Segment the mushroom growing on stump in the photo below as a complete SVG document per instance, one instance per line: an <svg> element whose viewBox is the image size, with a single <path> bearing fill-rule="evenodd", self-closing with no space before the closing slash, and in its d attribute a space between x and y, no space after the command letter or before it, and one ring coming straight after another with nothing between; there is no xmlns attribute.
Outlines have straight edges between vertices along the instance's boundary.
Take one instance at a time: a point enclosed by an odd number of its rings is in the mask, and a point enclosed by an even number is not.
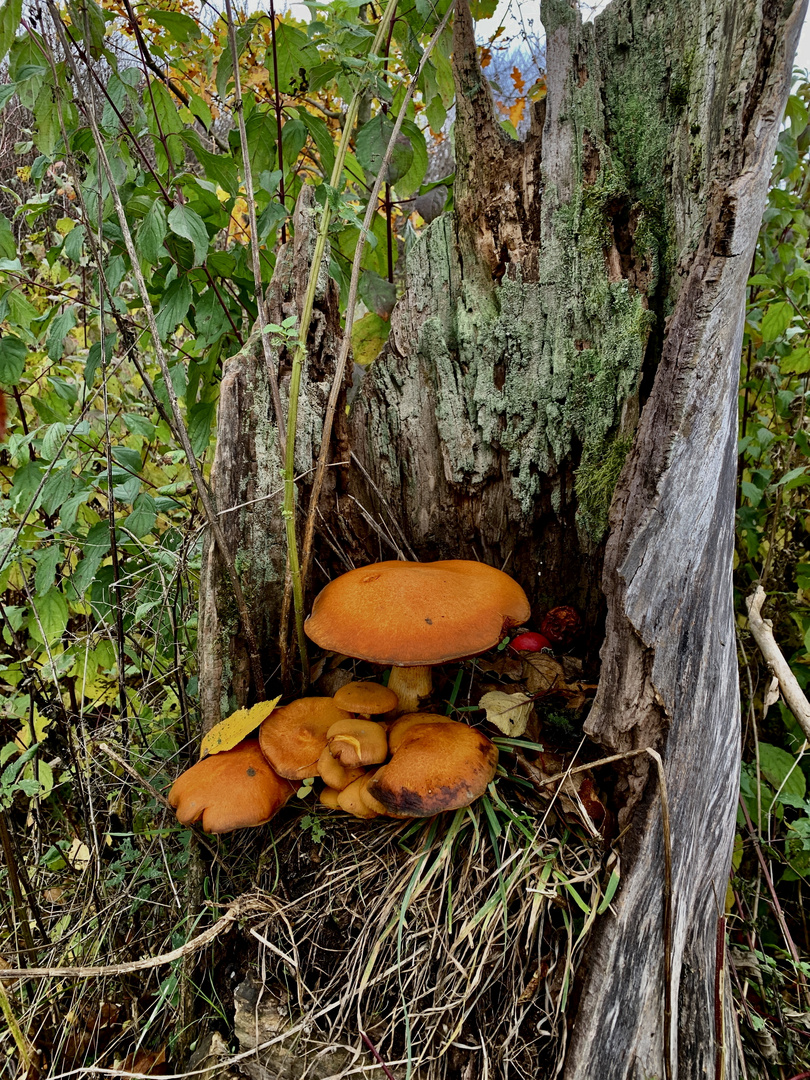
<svg viewBox="0 0 810 1080"><path fill-rule="evenodd" d="M262 752L279 775L292 779L302 780L318 775L318 760L327 743L327 733L332 725L341 720L349 719L349 713L337 707L331 697L310 697L296 700L285 706L275 709L259 728L259 740Z"/></svg>
<svg viewBox="0 0 810 1080"><path fill-rule="evenodd" d="M495 774L498 758L497 748L484 734L464 724L451 721L447 723L429 723L412 726L407 730L389 762L380 768L360 791L369 809L397 818L426 817L467 806L484 793Z"/></svg>
<svg viewBox="0 0 810 1080"><path fill-rule="evenodd" d="M388 561L353 570L330 582L314 600L312 613L305 624L306 634L321 648L383 665L393 665L388 687L396 693L402 712L414 712L432 688L431 666L483 652L500 642L504 630L527 621L531 609L524 591L510 576L486 564L465 560L449 560L430 563Z"/></svg>
<svg viewBox="0 0 810 1080"><path fill-rule="evenodd" d="M257 739L248 739L229 750L208 756L182 773L170 790L168 800L181 824L188 825L202 819L203 830L213 833L224 833L240 828L257 826L269 821L294 793L296 785L277 775L263 756Z"/></svg>

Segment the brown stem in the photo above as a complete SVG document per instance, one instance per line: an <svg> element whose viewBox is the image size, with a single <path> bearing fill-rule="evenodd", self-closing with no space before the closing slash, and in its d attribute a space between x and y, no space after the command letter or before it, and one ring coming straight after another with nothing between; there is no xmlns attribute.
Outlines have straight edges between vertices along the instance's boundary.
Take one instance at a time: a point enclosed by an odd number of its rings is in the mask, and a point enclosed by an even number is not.
<svg viewBox="0 0 810 1080"><path fill-rule="evenodd" d="M271 34L274 93L274 106L277 128L277 154L278 166L282 172L278 190L280 204L285 207L285 195L284 172L282 152L282 125L281 120L282 108L278 83L278 72L276 26L276 20L274 6L274 0L270 0ZM281 237L281 244L286 243L286 222L282 222Z"/></svg>
<svg viewBox="0 0 810 1080"><path fill-rule="evenodd" d="M0 843L3 849L14 903L20 928L20 932L26 946L26 951L36 957L36 948L31 931L19 877L16 855L12 843L8 828L5 811L0 809ZM18 951L18 965L23 968L22 955Z"/></svg>

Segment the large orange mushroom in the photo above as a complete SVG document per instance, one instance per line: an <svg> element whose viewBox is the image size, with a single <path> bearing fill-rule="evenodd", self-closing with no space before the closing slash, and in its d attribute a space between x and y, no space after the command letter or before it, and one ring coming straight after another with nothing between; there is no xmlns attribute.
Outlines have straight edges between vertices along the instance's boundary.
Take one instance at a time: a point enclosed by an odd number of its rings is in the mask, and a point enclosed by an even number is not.
<svg viewBox="0 0 810 1080"><path fill-rule="evenodd" d="M416 711L420 700L431 692L431 666L485 651L500 642L505 630L528 620L531 608L523 589L505 573L485 564L466 560L449 560L430 563L387 561L352 570L329 583L315 599L312 612L304 627L308 636L322 648L393 668L388 686L398 696L402 712Z"/></svg>
<svg viewBox="0 0 810 1080"><path fill-rule="evenodd" d="M258 739L246 739L230 750L210 755L189 768L175 781L169 793L168 800L181 824L187 825L202 820L203 830L213 833L224 833L240 828L257 826L269 821L294 793L296 785L276 774L261 752Z"/></svg>
<svg viewBox="0 0 810 1080"><path fill-rule="evenodd" d="M452 721L445 723L430 722L409 727L405 732L390 761L378 769L359 791L369 809L395 818L426 817L467 806L484 793L495 774L498 758L497 748L484 734L464 724Z"/></svg>

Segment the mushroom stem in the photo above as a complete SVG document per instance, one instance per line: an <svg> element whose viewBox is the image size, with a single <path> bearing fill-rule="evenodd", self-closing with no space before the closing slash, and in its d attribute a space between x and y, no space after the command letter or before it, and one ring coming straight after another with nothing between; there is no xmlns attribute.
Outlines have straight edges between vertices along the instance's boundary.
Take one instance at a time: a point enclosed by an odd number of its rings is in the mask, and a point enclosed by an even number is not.
<svg viewBox="0 0 810 1080"><path fill-rule="evenodd" d="M431 666L422 666L400 667L394 666L391 670L388 686L397 696L399 703L398 713L414 712L418 710L422 700L430 695L432 688Z"/></svg>

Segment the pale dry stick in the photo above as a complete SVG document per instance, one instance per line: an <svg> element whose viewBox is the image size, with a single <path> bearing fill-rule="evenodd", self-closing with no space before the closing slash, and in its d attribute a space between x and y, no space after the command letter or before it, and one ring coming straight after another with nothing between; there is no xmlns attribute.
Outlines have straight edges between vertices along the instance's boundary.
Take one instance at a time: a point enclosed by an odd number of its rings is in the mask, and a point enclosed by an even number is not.
<svg viewBox="0 0 810 1080"><path fill-rule="evenodd" d="M758 586L754 593L746 598L751 632L772 674L777 678L784 700L804 732L806 738L810 740L810 702L802 690L775 640L771 621L762 619L761 610L767 596L762 586Z"/></svg>
<svg viewBox="0 0 810 1080"><path fill-rule="evenodd" d="M134 961L117 964L104 965L22 968L18 969L12 968L0 969L0 980L25 977L48 978L87 978L126 974L160 967L173 962L204 947L217 937L234 922L258 906L266 910L254 897L242 897L233 903L222 917L215 923L183 945L167 953Z"/></svg>
<svg viewBox="0 0 810 1080"><path fill-rule="evenodd" d="M85 109L99 160L102 166L114 204L125 244L139 291L180 441L187 458L191 473L205 510L207 521L223 560L248 644L251 671L258 700L266 699L258 642L233 559L218 519L213 499L198 465L179 407L148 291L141 269L126 215L94 113L91 109ZM53 0L47 2L56 31L77 86L83 85L79 71L69 47L60 15Z"/></svg>
<svg viewBox="0 0 810 1080"><path fill-rule="evenodd" d="M235 105L243 163L243 175L249 218L251 258L262 345L277 425L277 434L280 454L283 460L286 441L286 432L277 375L272 356L268 334L265 329L268 321L260 265L258 232L253 181L243 107L237 42L231 0L225 0L225 4L228 38L232 59L234 81Z"/></svg>
<svg viewBox="0 0 810 1080"><path fill-rule="evenodd" d="M305 589L312 558L312 550L315 528L315 518L327 466L333 423L351 344L351 332L359 285L360 267L363 250L377 207L380 192L398 139L408 106L416 90L418 81L436 43L446 27L455 4L451 0L444 17L426 46L416 72L411 79L402 102L381 164L370 195L366 211L357 241L352 268L348 301L344 318L343 336L325 416L316 471L309 503L303 545L303 558L301 574L302 589Z"/></svg>

